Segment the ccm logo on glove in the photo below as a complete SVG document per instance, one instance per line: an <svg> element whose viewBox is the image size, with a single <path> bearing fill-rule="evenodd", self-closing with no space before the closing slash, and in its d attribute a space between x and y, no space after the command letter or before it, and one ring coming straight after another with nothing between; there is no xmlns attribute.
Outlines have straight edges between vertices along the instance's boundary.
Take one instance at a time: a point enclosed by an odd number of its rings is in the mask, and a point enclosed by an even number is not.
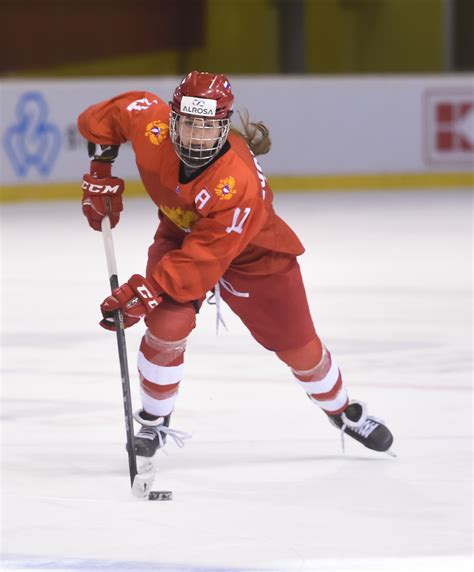
<svg viewBox="0 0 474 572"><path fill-rule="evenodd" d="M114 185L115 186L108 185L104 185L92 183L85 178L90 176L85 174L82 185L82 189L89 192L93 193L104 194L108 194L119 193L123 191L123 189L120 184Z"/></svg>
<svg viewBox="0 0 474 572"><path fill-rule="evenodd" d="M112 291L112 294L105 299L101 305L102 314L104 319L99 324L107 330L115 330L114 312L120 309L123 313L124 328L126 328L136 323L144 316L149 313L161 303L162 297L157 293L158 285L137 274L131 277L127 282Z"/></svg>
<svg viewBox="0 0 474 572"><path fill-rule="evenodd" d="M161 297L158 301L155 297L145 285L140 286L136 286L136 291L140 296L144 304L146 304L150 310L158 306L158 305L161 300ZM133 276L138 276L137 274Z"/></svg>
<svg viewBox="0 0 474 572"><path fill-rule="evenodd" d="M105 163L95 160L91 161L90 173L83 175L82 189L83 193L82 206L83 212L87 219L89 224L94 230L101 231L101 224L102 220L105 216L109 217L112 229L118 222L120 217L120 213L123 209L122 198L122 194L124 190L124 181L120 178L112 177L111 172L111 163Z"/></svg>

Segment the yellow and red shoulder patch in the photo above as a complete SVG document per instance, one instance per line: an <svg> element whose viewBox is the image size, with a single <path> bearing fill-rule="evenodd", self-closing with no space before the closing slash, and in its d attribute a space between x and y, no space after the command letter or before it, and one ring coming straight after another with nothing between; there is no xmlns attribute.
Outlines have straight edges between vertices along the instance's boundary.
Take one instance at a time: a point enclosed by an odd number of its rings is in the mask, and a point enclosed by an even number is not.
<svg viewBox="0 0 474 572"><path fill-rule="evenodd" d="M186 232L191 232L192 227L199 217L196 213L190 210L185 210L179 207L169 207L165 205L160 205L160 209L166 217L167 217L177 226L181 229Z"/></svg>
<svg viewBox="0 0 474 572"><path fill-rule="evenodd" d="M225 178L220 180L216 188L215 187L215 192L220 200L229 200L232 196L236 194L237 190L235 187L235 179L231 176Z"/></svg>
<svg viewBox="0 0 474 572"><path fill-rule="evenodd" d="M159 120L156 120L149 123L146 127L145 135L147 136L152 144L157 145L161 144L163 140L167 137L169 128L167 124Z"/></svg>

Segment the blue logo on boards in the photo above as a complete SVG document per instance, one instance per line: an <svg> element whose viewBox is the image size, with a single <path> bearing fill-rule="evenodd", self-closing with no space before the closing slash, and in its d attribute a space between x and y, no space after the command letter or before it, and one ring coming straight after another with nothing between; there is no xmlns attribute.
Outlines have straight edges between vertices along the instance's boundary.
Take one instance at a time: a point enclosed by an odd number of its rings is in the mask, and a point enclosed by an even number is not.
<svg viewBox="0 0 474 572"><path fill-rule="evenodd" d="M59 128L48 121L49 108L44 97L40 92L26 92L19 99L15 111L16 123L7 129L3 141L5 150L16 173L21 177L26 176L30 167L35 167L40 174L44 176L49 174L58 155L61 144L61 134Z"/></svg>

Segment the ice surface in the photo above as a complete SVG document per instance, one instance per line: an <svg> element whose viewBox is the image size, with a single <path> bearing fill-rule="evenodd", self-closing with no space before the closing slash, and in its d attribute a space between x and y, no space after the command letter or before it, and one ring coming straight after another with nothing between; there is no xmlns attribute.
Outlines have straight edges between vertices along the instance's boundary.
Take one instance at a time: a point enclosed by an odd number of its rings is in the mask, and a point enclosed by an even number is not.
<svg viewBox="0 0 474 572"><path fill-rule="evenodd" d="M385 419L395 434L396 459L372 452L346 439L347 456L341 454L339 434L304 395L282 363L257 345L227 307L223 307L230 331L215 336L215 309L204 306L187 352L186 371L172 426L194 433L184 450L169 445L155 488L173 490L173 502L138 501L130 495L118 364L114 335L98 328L98 304L109 290L101 236L88 228L76 202L6 205L2 207L2 546L4 570L221 571L225 570L358 571L471 570L472 539L472 403L471 399L472 345L472 198L468 191L453 191L287 194L276 196L276 209L300 235L308 250L300 260L317 329L340 363L351 396L366 401L372 413ZM120 280L143 270L156 222L155 207L146 199L128 200L114 236ZM143 326L126 330L135 407L139 406L135 358Z"/></svg>

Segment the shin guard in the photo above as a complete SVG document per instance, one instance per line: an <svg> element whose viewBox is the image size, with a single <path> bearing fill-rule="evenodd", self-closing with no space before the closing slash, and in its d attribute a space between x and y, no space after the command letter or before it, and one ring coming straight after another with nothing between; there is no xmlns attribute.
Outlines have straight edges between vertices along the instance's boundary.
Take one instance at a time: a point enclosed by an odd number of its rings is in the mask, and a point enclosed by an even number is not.
<svg viewBox="0 0 474 572"><path fill-rule="evenodd" d="M169 341L161 340L154 336L148 329L142 339L138 356L138 366L142 404L145 411L151 415L160 416L167 416L172 412L183 373L184 352L186 347L186 338L175 341Z"/></svg>
<svg viewBox="0 0 474 572"><path fill-rule="evenodd" d="M322 358L318 364L311 369L307 370L299 370L292 368L292 371L299 384L308 395L311 400L322 408L327 413L331 415L336 415L342 412L346 407L348 403L348 396L347 391L344 385L340 371L335 361L328 350L323 346Z"/></svg>

